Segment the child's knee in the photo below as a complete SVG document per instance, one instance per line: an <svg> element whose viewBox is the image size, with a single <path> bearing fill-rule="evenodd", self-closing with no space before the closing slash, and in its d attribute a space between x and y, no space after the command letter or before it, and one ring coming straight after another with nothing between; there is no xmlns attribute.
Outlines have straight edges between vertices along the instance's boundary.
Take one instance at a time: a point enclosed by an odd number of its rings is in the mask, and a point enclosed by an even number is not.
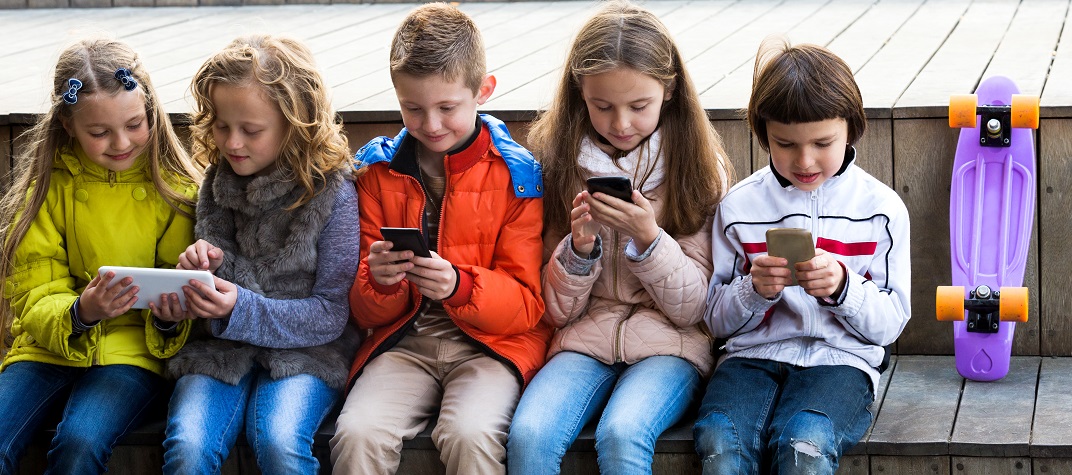
<svg viewBox="0 0 1072 475"><path fill-rule="evenodd" d="M804 410L791 417L776 441L778 453L785 454L792 453L795 459L802 462L814 459L836 459L836 435L831 421L826 415L816 411Z"/></svg>
<svg viewBox="0 0 1072 475"><path fill-rule="evenodd" d="M741 450L741 442L739 436L739 431L727 415L719 411L713 411L696 421L694 428L694 438L698 454L702 457L718 455Z"/></svg>

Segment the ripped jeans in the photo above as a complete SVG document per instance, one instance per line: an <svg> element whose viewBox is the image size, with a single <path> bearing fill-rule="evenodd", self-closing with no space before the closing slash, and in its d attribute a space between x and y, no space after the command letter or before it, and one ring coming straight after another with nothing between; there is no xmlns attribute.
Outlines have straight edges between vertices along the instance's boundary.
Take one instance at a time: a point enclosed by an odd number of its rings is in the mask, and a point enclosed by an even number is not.
<svg viewBox="0 0 1072 475"><path fill-rule="evenodd" d="M869 427L872 417L868 409L873 397L869 376L856 368L845 366L824 366L805 368L767 360L740 358L729 358L719 366L709 382L694 430L696 449L702 461L703 474L833 474L844 451L855 445Z"/></svg>

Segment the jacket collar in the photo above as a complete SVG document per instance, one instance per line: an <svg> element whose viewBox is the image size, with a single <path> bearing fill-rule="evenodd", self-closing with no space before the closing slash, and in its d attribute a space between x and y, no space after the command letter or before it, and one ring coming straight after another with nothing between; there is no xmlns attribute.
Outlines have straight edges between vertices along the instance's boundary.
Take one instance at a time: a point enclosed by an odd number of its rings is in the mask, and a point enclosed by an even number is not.
<svg viewBox="0 0 1072 475"><path fill-rule="evenodd" d="M846 150L842 166L840 168L834 175L834 177L840 176L847 171L854 161L856 157L856 151L854 146L848 146ZM791 182L777 171L773 164L773 160L769 156L769 167L772 173L776 178L779 184L784 188L792 186Z"/></svg>
<svg viewBox="0 0 1072 475"><path fill-rule="evenodd" d="M469 157L470 162L465 159L457 160L458 164L448 163L448 172L453 173L463 171L474 164L485 155L488 148L488 142L480 142L486 132L491 143L506 163L509 170L515 195L520 198L543 197L542 167L528 150L514 142L505 124L491 115L480 114L479 118L483 125L480 134L473 143L456 155L465 155L471 151L476 157ZM395 138L381 137L375 138L359 149L355 155L357 169L383 162L392 162L409 135L404 127ZM412 173L405 173L409 176L418 171L415 167Z"/></svg>

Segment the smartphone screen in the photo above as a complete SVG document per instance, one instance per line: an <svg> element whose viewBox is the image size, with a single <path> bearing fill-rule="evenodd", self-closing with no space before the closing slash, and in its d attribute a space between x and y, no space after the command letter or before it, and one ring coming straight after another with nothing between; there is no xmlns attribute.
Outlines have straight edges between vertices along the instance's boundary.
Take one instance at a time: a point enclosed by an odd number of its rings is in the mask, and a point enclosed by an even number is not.
<svg viewBox="0 0 1072 475"><path fill-rule="evenodd" d="M389 241L393 243L392 251L401 251L408 250L414 252L414 256L425 257L431 257L427 244L421 231L416 228L404 228L382 227L380 229L384 240Z"/></svg>
<svg viewBox="0 0 1072 475"><path fill-rule="evenodd" d="M589 193L600 192L627 202L632 202L632 187L630 178L619 176L613 176L609 177L590 177L586 182Z"/></svg>

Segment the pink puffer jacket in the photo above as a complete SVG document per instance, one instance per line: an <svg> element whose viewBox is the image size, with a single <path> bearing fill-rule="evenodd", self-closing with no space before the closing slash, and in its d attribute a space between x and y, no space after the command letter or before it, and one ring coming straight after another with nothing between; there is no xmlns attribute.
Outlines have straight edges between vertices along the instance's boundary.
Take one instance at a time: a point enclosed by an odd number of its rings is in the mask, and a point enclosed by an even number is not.
<svg viewBox="0 0 1072 475"><path fill-rule="evenodd" d="M638 263L625 255L630 239L606 228L601 232L602 256L587 275L570 275L560 260L561 252L571 252L568 237L558 240L545 236L545 245L555 245L546 251L552 255L544 268L543 288L546 310L543 318L557 328L548 353L548 359L562 351L573 351L590 356L608 364L622 362L633 364L649 356L666 355L682 357L694 365L703 377L709 377L715 363L712 353L713 339L702 320L709 279L712 274L710 220L696 234L675 238L663 232L650 255ZM653 193L657 197L652 203L658 215L663 189L661 185Z"/></svg>

